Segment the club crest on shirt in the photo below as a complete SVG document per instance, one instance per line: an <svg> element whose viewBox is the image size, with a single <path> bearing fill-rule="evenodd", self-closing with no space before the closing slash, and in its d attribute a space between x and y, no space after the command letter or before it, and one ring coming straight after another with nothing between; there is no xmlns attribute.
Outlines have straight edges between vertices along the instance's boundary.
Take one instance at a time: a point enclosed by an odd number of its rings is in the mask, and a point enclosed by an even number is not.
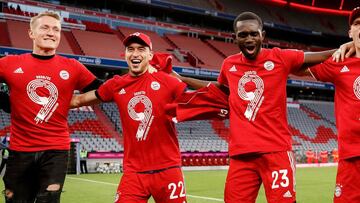
<svg viewBox="0 0 360 203"><path fill-rule="evenodd" d="M118 202L120 196L120 192L117 192L115 196L115 198L114 202Z"/></svg>
<svg viewBox="0 0 360 203"><path fill-rule="evenodd" d="M151 88L156 91L157 90L161 89L160 88L160 84L156 81L153 81L151 84Z"/></svg>
<svg viewBox="0 0 360 203"><path fill-rule="evenodd" d="M273 70L275 65L274 64L272 61L266 61L264 64L264 68L269 71Z"/></svg>
<svg viewBox="0 0 360 203"><path fill-rule="evenodd" d="M354 93L356 97L360 100L360 75L359 78L358 76L354 82L353 87L353 89Z"/></svg>
<svg viewBox="0 0 360 203"><path fill-rule="evenodd" d="M335 191L334 193L335 197L340 197L342 193L342 185L340 184L336 184Z"/></svg>
<svg viewBox="0 0 360 203"><path fill-rule="evenodd" d="M69 73L65 70L61 70L59 74L62 79L64 80L68 80L69 78Z"/></svg>

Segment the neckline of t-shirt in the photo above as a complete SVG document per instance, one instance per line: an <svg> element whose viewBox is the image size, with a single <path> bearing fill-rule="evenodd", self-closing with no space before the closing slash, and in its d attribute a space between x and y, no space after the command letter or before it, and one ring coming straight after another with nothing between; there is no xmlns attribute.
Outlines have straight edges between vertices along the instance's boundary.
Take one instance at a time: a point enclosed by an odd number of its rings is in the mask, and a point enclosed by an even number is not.
<svg viewBox="0 0 360 203"><path fill-rule="evenodd" d="M144 77L150 73L147 71L142 74L137 76L132 75L129 73L127 74L131 77L130 78L137 80L135 79L139 79L143 77Z"/></svg>
<svg viewBox="0 0 360 203"><path fill-rule="evenodd" d="M55 53L54 55L45 56L32 53L31 52L31 56L36 59L43 61L48 61L54 58L55 57Z"/></svg>

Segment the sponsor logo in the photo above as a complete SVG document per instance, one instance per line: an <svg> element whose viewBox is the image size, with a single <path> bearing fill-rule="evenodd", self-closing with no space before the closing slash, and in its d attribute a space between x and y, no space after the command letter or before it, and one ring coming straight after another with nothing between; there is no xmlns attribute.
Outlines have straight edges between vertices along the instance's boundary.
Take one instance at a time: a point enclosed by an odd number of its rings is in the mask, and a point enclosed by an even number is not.
<svg viewBox="0 0 360 203"><path fill-rule="evenodd" d="M348 72L350 71L348 67L346 66L344 66L340 71L341 73Z"/></svg>
<svg viewBox="0 0 360 203"><path fill-rule="evenodd" d="M15 73L19 73L20 74L24 73L21 67L19 67L13 72Z"/></svg>
<svg viewBox="0 0 360 203"><path fill-rule="evenodd" d="M120 94L126 94L126 92L124 88L122 88L119 92L118 94L122 95Z"/></svg>
<svg viewBox="0 0 360 203"><path fill-rule="evenodd" d="M289 190L285 193L284 193L283 197L287 198L291 198L292 196L291 192Z"/></svg>
<svg viewBox="0 0 360 203"><path fill-rule="evenodd" d="M236 72L237 70L234 64L230 69L229 71L232 72Z"/></svg>
<svg viewBox="0 0 360 203"><path fill-rule="evenodd" d="M101 60L100 58L95 58L95 64L100 65L102 61Z"/></svg>

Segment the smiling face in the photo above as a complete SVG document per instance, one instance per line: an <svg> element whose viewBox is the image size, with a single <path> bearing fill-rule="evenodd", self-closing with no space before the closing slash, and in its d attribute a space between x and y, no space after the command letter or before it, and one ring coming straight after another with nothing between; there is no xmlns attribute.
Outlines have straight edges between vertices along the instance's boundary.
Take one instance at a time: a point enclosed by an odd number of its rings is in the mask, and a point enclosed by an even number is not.
<svg viewBox="0 0 360 203"><path fill-rule="evenodd" d="M33 41L33 53L40 55L54 55L58 46L59 46L60 39L61 33L61 25L59 20L53 17L49 16L42 16L38 18L30 25L29 36Z"/></svg>
<svg viewBox="0 0 360 203"><path fill-rule="evenodd" d="M351 25L349 32L349 37L352 38L356 49L356 54L359 55L360 55L360 16L356 18Z"/></svg>
<svg viewBox="0 0 360 203"><path fill-rule="evenodd" d="M237 21L236 26L235 35L235 39L241 51L244 55L247 58L252 60L256 58L260 51L265 34L265 32L261 30L261 26L257 20L245 20L241 21Z"/></svg>
<svg viewBox="0 0 360 203"><path fill-rule="evenodd" d="M146 72L150 66L149 61L152 59L153 55L149 47L135 42L129 44L126 48L125 53L125 58L129 67L129 74L133 76L138 76Z"/></svg>

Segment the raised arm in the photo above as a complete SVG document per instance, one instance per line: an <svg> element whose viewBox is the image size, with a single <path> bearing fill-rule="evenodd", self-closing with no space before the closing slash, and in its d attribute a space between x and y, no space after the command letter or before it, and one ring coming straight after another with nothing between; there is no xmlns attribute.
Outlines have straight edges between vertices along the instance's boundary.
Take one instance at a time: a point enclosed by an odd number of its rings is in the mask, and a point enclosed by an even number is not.
<svg viewBox="0 0 360 203"><path fill-rule="evenodd" d="M310 72L306 70L309 68L308 67L318 64L326 60L330 57L333 57L333 60L338 62L339 60L343 61L342 57L343 53L345 56L345 52L350 49L351 44L350 43L346 43L341 46L342 47L342 51L335 49L325 51L315 52L305 52L304 55L304 62L302 66L298 72L293 74L300 76L303 76L308 75L306 76L311 76Z"/></svg>
<svg viewBox="0 0 360 203"><path fill-rule="evenodd" d="M340 62L340 61L344 61L344 59L349 57L355 53L355 46L353 41L351 41L346 43L345 43L340 46L339 49L335 49L326 51L318 52L305 52L304 64L315 64L320 63L332 56L333 61Z"/></svg>
<svg viewBox="0 0 360 203"><path fill-rule="evenodd" d="M305 52L304 59L304 65L315 64L320 63L328 59L336 50L337 49L333 49L331 50L324 51L318 52Z"/></svg>
<svg viewBox="0 0 360 203"><path fill-rule="evenodd" d="M101 100L97 98L96 94L96 90L93 90L88 92L76 95L73 96L71 101L70 104L70 108L75 108L83 106L87 106L96 104L101 103Z"/></svg>
<svg viewBox="0 0 360 203"><path fill-rule="evenodd" d="M194 89L199 89L205 87L209 85L209 83L212 83L217 87L224 92L224 93L229 94L229 88L221 84L216 81L209 81L197 79L189 77L182 76L177 73L174 71L170 74L173 76L179 79L185 83L190 87Z"/></svg>

